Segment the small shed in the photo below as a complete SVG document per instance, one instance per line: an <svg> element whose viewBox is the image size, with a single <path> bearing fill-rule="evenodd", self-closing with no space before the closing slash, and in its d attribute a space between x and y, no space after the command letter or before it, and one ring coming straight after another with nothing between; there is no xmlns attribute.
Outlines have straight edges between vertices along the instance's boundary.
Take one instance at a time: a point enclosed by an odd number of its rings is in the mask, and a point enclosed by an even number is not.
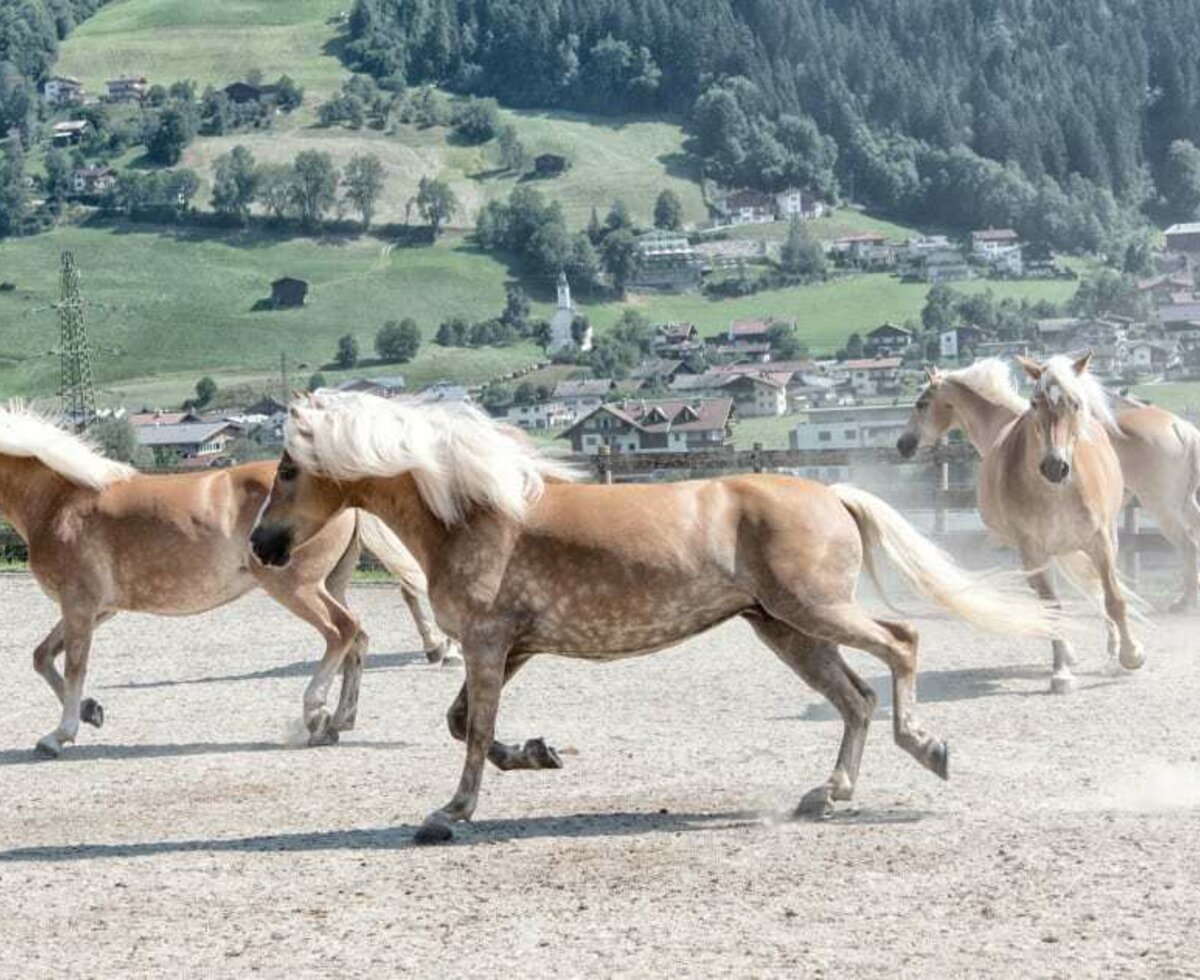
<svg viewBox="0 0 1200 980"><path fill-rule="evenodd" d="M282 277L271 283L271 304L273 308L280 309L299 307L305 304L309 284L303 280L291 277Z"/></svg>
<svg viewBox="0 0 1200 980"><path fill-rule="evenodd" d="M564 155L549 153L543 153L535 157L534 162L535 172L540 176L556 176L565 172L569 167L569 160Z"/></svg>

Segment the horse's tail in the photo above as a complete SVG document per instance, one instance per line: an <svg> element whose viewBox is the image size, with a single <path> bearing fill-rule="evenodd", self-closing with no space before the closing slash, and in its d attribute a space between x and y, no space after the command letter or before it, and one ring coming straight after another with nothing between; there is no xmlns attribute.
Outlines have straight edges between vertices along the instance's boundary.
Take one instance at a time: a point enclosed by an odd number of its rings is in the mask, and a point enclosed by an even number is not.
<svg viewBox="0 0 1200 980"><path fill-rule="evenodd" d="M423 595L427 592L426 576L414 557L390 528L376 516L360 509L357 514L359 538L366 549L375 555L388 571L396 578L404 589Z"/></svg>
<svg viewBox="0 0 1200 980"><path fill-rule="evenodd" d="M838 484L830 488L857 522L866 555L881 550L915 591L960 618L992 632L1051 638L1062 635L1061 616L1034 596L1019 576L1001 573L978 574L962 569L952 557L921 534L901 515L878 497L847 484ZM869 557L866 568L873 573Z"/></svg>

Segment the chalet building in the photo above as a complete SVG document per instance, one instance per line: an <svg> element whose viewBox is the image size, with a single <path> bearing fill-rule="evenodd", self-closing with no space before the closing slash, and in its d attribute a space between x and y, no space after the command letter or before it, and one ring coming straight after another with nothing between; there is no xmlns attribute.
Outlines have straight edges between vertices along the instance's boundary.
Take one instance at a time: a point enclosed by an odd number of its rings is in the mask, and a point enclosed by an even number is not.
<svg viewBox="0 0 1200 980"><path fill-rule="evenodd" d="M939 354L942 359L956 359L970 351L976 351L986 336L981 329L972 325L965 325L942 331L939 335Z"/></svg>
<svg viewBox="0 0 1200 980"><path fill-rule="evenodd" d="M147 95L149 88L149 82L145 76L135 75L127 75L106 81L109 102L141 102Z"/></svg>
<svg viewBox="0 0 1200 980"><path fill-rule="evenodd" d="M624 401L604 404L581 419L563 433L562 438L570 439L574 452L594 455L605 445L614 453L679 452L719 449L728 444L735 409L731 398L692 400L680 399Z"/></svg>
<svg viewBox="0 0 1200 980"><path fill-rule="evenodd" d="M661 357L683 356L701 350L705 345L694 323L664 323L655 325L655 333L652 343L652 352Z"/></svg>
<svg viewBox="0 0 1200 980"><path fill-rule="evenodd" d="M568 158L560 154L545 153L537 155L534 159L534 169L537 176L548 177L557 176L568 171L570 164Z"/></svg>
<svg viewBox="0 0 1200 980"><path fill-rule="evenodd" d="M271 419L286 413L288 406L270 396L265 396L258 401L246 407L242 412L245 416Z"/></svg>
<svg viewBox="0 0 1200 980"><path fill-rule="evenodd" d="M421 400L432 402L448 402L471 403L473 400L467 387L448 380L443 379L425 387L420 393Z"/></svg>
<svg viewBox="0 0 1200 980"><path fill-rule="evenodd" d="M773 196L764 192L748 189L743 189L730 192L725 199L725 218L727 223L733 225L773 222L776 217L776 202Z"/></svg>
<svg viewBox="0 0 1200 980"><path fill-rule="evenodd" d="M794 188L790 188L775 195L775 211L779 220L789 221L794 218L801 220L809 220L821 217L826 213L826 205L809 192Z"/></svg>
<svg viewBox="0 0 1200 980"><path fill-rule="evenodd" d="M134 426L139 444L150 449L159 465L167 465L177 461L186 467L200 467L215 465L225 457L230 445L241 433L240 427L226 420Z"/></svg>
<svg viewBox="0 0 1200 980"><path fill-rule="evenodd" d="M52 144L57 147L73 146L82 143L88 136L91 130L91 124L86 120L70 120L54 123L52 131Z"/></svg>
<svg viewBox="0 0 1200 980"><path fill-rule="evenodd" d="M1170 302L1171 295L1194 289L1194 282L1191 275L1185 272L1179 271L1170 273L1165 273L1137 280L1136 287L1139 294L1150 297L1156 304Z"/></svg>
<svg viewBox="0 0 1200 980"><path fill-rule="evenodd" d="M406 392L406 382L404 376L391 376L389 377L361 378L353 379L343 382L336 387L339 392L351 392L364 393L390 399L399 397Z"/></svg>
<svg viewBox="0 0 1200 980"><path fill-rule="evenodd" d="M174 412L152 411L145 411L126 415L127 420L136 429L147 426L176 425L201 421L200 415L191 409L183 411Z"/></svg>
<svg viewBox="0 0 1200 980"><path fill-rule="evenodd" d="M701 281L703 262L701 255L691 244L685 234L662 230L654 230L638 236L636 242L641 261L636 276L630 282L630 287L648 289L686 290L698 287Z"/></svg>
<svg viewBox="0 0 1200 980"><path fill-rule="evenodd" d="M1169 227L1164 234L1166 252L1192 256L1200 254L1200 222L1177 223Z"/></svg>
<svg viewBox="0 0 1200 980"><path fill-rule="evenodd" d="M830 374L841 383L849 387L856 396L863 397L898 393L900 389L900 373L902 361L899 357L849 360L830 366Z"/></svg>
<svg viewBox="0 0 1200 980"><path fill-rule="evenodd" d="M273 84L256 85L245 81L236 81L226 86L223 91L230 102L238 105L265 102L273 102L278 95L278 86Z"/></svg>
<svg viewBox="0 0 1200 980"><path fill-rule="evenodd" d="M1167 371L1179 360L1178 345L1145 340L1130 342L1126 348L1126 365L1139 372L1159 373Z"/></svg>
<svg viewBox="0 0 1200 980"><path fill-rule="evenodd" d="M76 104L82 101L83 87L79 79L72 76L52 76L45 81L43 88L43 95L45 100L50 106L58 108Z"/></svg>
<svg viewBox="0 0 1200 980"><path fill-rule="evenodd" d="M504 417L510 423L527 430L546 430L563 428L575 421L576 415L564 402L551 400L527 405L513 405L508 408Z"/></svg>
<svg viewBox="0 0 1200 980"><path fill-rule="evenodd" d="M840 238L833 243L832 250L834 254L842 256L845 262L858 267L873 271L880 271L896 267L898 259L896 246L890 243L881 235L870 233L863 233Z"/></svg>
<svg viewBox="0 0 1200 980"><path fill-rule="evenodd" d="M1156 308L1156 315L1160 323L1165 325L1183 322L1200 321L1200 297L1189 289L1170 294L1166 303L1160 303Z"/></svg>
<svg viewBox="0 0 1200 980"><path fill-rule="evenodd" d="M276 309L283 309L301 307L305 304L309 287L306 281L291 277L282 277L271 283L271 306Z"/></svg>
<svg viewBox="0 0 1200 980"><path fill-rule="evenodd" d="M788 383L792 375L764 371L757 373L743 373L726 375L721 391L732 398L738 417L770 417L784 415L788 410Z"/></svg>
<svg viewBox="0 0 1200 980"><path fill-rule="evenodd" d="M732 321L728 333L728 340L730 344L738 346L745 345L769 344L769 330L778 322L771 319L764 320L750 320Z"/></svg>
<svg viewBox="0 0 1200 980"><path fill-rule="evenodd" d="M1005 251L1015 247L1019 247L1019 235L1012 229L997 229L978 230L971 233L971 250L973 255L982 260L989 261Z"/></svg>
<svg viewBox="0 0 1200 980"><path fill-rule="evenodd" d="M117 181L117 172L108 166L92 166L75 169L72 173L72 189L75 194L87 196L98 196L106 193L114 187Z"/></svg>
<svg viewBox="0 0 1200 980"><path fill-rule="evenodd" d="M864 350L870 357L888 357L901 354L914 342L914 332L905 327L890 323L885 323L867 333L864 339Z"/></svg>
<svg viewBox="0 0 1200 980"><path fill-rule="evenodd" d="M552 400L565 404L576 418L580 418L598 408L603 404L610 401L617 386L615 381L606 378L600 379L566 380L558 383L552 394Z"/></svg>
<svg viewBox="0 0 1200 980"><path fill-rule="evenodd" d="M643 387L668 386L681 374L691 374L684 361L680 359L657 357L645 358L629 373L628 380L634 387Z"/></svg>
<svg viewBox="0 0 1200 980"><path fill-rule="evenodd" d="M794 450L838 450L879 447L893 447L900 436L906 430L911 409L910 404L896 405L859 405L808 409L804 419L789 435L789 447Z"/></svg>

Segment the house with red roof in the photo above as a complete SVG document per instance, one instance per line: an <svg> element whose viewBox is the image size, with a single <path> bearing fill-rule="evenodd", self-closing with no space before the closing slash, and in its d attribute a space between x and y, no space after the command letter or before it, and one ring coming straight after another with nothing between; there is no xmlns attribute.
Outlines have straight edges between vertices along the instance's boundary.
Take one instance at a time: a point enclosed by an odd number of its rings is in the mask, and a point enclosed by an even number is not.
<svg viewBox="0 0 1200 980"><path fill-rule="evenodd" d="M722 448L729 442L735 410L733 400L729 398L696 399L677 398L648 400L631 399L603 404L568 428L560 437L569 439L576 453L595 455L603 445L615 453L660 452L681 452Z"/></svg>

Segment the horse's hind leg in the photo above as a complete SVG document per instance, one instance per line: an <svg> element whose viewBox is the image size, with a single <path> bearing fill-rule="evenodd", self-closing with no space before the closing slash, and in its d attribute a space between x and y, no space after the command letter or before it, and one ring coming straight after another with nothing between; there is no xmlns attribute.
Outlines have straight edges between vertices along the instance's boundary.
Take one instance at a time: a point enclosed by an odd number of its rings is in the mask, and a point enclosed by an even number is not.
<svg viewBox="0 0 1200 980"><path fill-rule="evenodd" d="M557 752L540 737L526 740L523 745L506 744L493 740L486 756L492 764L504 771L520 769L560 769L563 764ZM461 742L466 742L469 699L468 686L464 683L447 713L447 722L452 737ZM510 654L506 662L502 684L506 684L527 661L530 657Z"/></svg>
<svg viewBox="0 0 1200 980"><path fill-rule="evenodd" d="M853 672L842 658L835 644L815 639L798 632L780 620L748 615L747 619L760 637L798 676L832 703L842 717L844 729L835 769L827 781L806 793L793 813L799 817L824 817L831 811L833 801L851 800L856 783L867 733L878 700L874 691Z"/></svg>
<svg viewBox="0 0 1200 980"><path fill-rule="evenodd" d="M453 642L441 631L432 617L427 614L418 591L402 581L400 585L401 593L421 637L424 651L430 664L439 664L445 662L459 663L457 656L453 656Z"/></svg>
<svg viewBox="0 0 1200 980"><path fill-rule="evenodd" d="M35 671L46 681L61 705L65 695L63 678L56 668L54 661L64 646L65 624L60 619L50 632L35 649L33 655L33 664Z"/></svg>
<svg viewBox="0 0 1200 980"><path fill-rule="evenodd" d="M1133 636L1129 626L1126 602L1116 573L1116 552L1111 539L1107 534L1098 534L1089 550L1089 555L1101 580L1104 592L1106 614L1110 620L1116 624L1120 639L1119 663L1127 670L1136 670L1145 663L1145 654L1141 645Z"/></svg>
<svg viewBox="0 0 1200 980"><path fill-rule="evenodd" d="M917 631L908 624L871 618L866 612L851 602L823 605L808 605L793 597L783 599L777 598L762 603L769 616L783 620L795 629L807 635L830 643L850 646L872 654L888 665L893 679L893 725L895 742L924 766L943 778L948 778L949 749L946 743L923 729L916 716Z"/></svg>

